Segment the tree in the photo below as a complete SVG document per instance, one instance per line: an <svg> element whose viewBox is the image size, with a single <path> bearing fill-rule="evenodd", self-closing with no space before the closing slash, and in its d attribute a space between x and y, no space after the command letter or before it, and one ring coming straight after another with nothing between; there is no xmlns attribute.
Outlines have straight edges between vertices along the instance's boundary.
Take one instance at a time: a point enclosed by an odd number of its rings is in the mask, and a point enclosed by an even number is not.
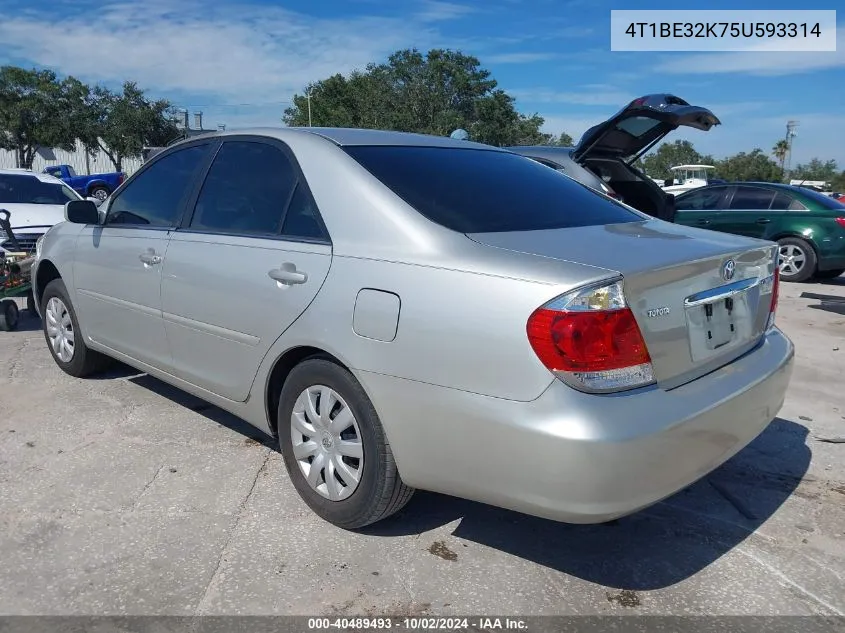
<svg viewBox="0 0 845 633"><path fill-rule="evenodd" d="M788 140L782 139L775 143L772 150L772 153L776 158L782 171L784 168L785 160L790 148Z"/></svg>
<svg viewBox="0 0 845 633"><path fill-rule="evenodd" d="M516 111L513 98L497 87L497 83L476 58L453 50L435 49L424 55L414 48L395 52L382 64L369 64L364 71L351 73L348 77L336 75L309 85L304 95L294 95L292 106L285 110L282 121L291 126L309 125L309 94L311 124L317 126L355 127L423 133L446 136L457 128L467 129L472 140L498 145L525 143L548 143L553 136L539 132L544 120L537 114L526 116Z"/></svg>
<svg viewBox="0 0 845 633"><path fill-rule="evenodd" d="M792 178L801 180L830 182L837 177L837 164L835 160L831 160L823 161L817 158L813 158L806 164L798 164L792 171Z"/></svg>
<svg viewBox="0 0 845 633"><path fill-rule="evenodd" d="M144 92L133 82L125 82L121 93L115 93L104 87L96 87L89 103L87 121L79 128L84 131L82 139L89 151L99 148L108 156L117 171L123 171L123 161L127 158L140 156L144 146L163 146L178 136L179 132L173 120L171 104L165 99L152 101L146 98Z"/></svg>
<svg viewBox="0 0 845 633"><path fill-rule="evenodd" d="M718 176L730 181L750 181L781 182L783 175L783 170L760 149L756 148L749 153L741 152L716 163L716 171Z"/></svg>
<svg viewBox="0 0 845 633"><path fill-rule="evenodd" d="M29 70L12 66L3 66L0 70L0 148L15 151L18 166L31 169L38 147L60 148L69 151L74 151L79 127L86 116L86 109L90 93L88 87L71 76L59 81L54 72L47 70Z"/></svg>
<svg viewBox="0 0 845 633"><path fill-rule="evenodd" d="M669 179L673 176L670 167L687 164L714 164L714 158L709 155L701 155L688 140L677 140L671 143L663 143L652 153L648 153L637 166L641 168L648 175L655 178Z"/></svg>

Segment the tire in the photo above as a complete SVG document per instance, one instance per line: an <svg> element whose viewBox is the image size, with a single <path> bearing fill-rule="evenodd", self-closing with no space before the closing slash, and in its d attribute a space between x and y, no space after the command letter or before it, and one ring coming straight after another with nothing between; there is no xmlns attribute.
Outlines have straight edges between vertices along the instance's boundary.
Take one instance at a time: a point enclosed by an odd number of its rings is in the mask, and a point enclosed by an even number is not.
<svg viewBox="0 0 845 633"><path fill-rule="evenodd" d="M778 239L779 251L779 264L781 280L789 282L804 282L816 273L817 259L813 247L807 242L799 238L789 238ZM786 260L787 256L792 260Z"/></svg>
<svg viewBox="0 0 845 633"><path fill-rule="evenodd" d="M5 299L0 302L0 331L12 331L16 330L19 322L19 310L15 301L11 299Z"/></svg>
<svg viewBox="0 0 845 633"><path fill-rule="evenodd" d="M295 489L308 506L321 518L343 529L358 529L383 519L405 507L415 491L402 482L386 436L375 409L363 389L350 372L328 359L310 358L297 365L289 374L282 389L278 412L278 434L284 463ZM319 416L314 424L295 423L295 419L311 422L314 417L305 405L310 396L314 403L312 410L318 414L322 412L320 392L331 395L334 415L330 420L335 421L345 414L346 428L323 426ZM306 478L306 469L316 474L313 486ZM362 462L349 454L355 446L360 452ZM321 464L315 471L313 463ZM341 451L341 441L347 446Z"/></svg>
<svg viewBox="0 0 845 633"><path fill-rule="evenodd" d="M45 288L41 299L42 329L50 352L59 368L71 376L81 378L103 370L113 361L108 357L87 347L80 332L78 319L62 279L54 279ZM62 341L71 342L70 346L58 344L59 353L54 345L52 335L58 336Z"/></svg>
<svg viewBox="0 0 845 633"><path fill-rule="evenodd" d="M111 194L108 188L102 186L98 186L90 189L89 195L103 201Z"/></svg>
<svg viewBox="0 0 845 633"><path fill-rule="evenodd" d="M845 269L834 269L836 270L818 271L815 276L819 279L834 279L840 276L845 273Z"/></svg>

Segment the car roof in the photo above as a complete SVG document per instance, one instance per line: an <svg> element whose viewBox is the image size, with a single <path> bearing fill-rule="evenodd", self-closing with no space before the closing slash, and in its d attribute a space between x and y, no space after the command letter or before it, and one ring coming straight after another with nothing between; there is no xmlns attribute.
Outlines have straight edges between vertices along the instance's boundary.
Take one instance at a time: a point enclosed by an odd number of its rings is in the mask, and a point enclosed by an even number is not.
<svg viewBox="0 0 845 633"><path fill-rule="evenodd" d="M253 127L255 128L229 129L191 137L188 141L194 141L200 138L210 138L230 136L251 135L275 138L284 141L289 140L294 135L308 134L321 137L341 147L362 146L404 146L482 149L494 151L503 151L496 147L470 141L456 140L448 137L414 133L353 128L303 127Z"/></svg>
<svg viewBox="0 0 845 633"><path fill-rule="evenodd" d="M63 181L49 174L36 172L32 170L23 168L7 168L3 169L0 169L0 175L7 176L15 176L34 177L43 182L52 183L64 184Z"/></svg>

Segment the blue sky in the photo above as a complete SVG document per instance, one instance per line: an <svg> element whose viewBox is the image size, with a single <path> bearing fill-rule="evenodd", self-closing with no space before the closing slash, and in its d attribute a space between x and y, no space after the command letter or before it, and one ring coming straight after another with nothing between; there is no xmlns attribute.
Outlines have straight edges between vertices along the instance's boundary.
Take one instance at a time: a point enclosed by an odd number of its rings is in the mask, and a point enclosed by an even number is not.
<svg viewBox="0 0 845 633"><path fill-rule="evenodd" d="M25 7L17 0L0 0L0 63L49 67L89 82L117 86L124 79L134 79L152 95L167 97L180 106L203 111L205 127L280 124L280 116L293 94L312 81L379 61L398 48L450 47L476 56L506 90L516 97L519 110L544 116L547 131L578 136L587 128L611 115L632 98L654 92L671 92L695 104L711 108L724 123L710 132L676 132L668 139L689 138L699 150L719 157L758 146L767 152L784 134L787 119L801 121L794 147L794 161L801 162L813 157L832 158L845 170L845 10L838 15L837 52L820 53L638 53L610 51L610 9L760 9L795 9L799 2L780 0L713 1L686 5L663 0L649 2L592 0L406 0L400 3L387 0L146 0L142 2L97 2L90 0L29 0ZM836 9L839 1L819 0L811 9Z"/></svg>

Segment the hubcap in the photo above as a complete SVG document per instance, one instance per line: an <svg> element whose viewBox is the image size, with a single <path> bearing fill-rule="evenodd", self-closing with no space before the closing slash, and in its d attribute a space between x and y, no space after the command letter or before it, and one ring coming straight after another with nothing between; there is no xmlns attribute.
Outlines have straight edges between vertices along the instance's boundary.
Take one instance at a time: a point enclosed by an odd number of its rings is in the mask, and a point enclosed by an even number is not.
<svg viewBox="0 0 845 633"><path fill-rule="evenodd" d="M351 409L339 394L327 386L315 385L304 390L296 400L291 417L291 437L293 453L300 469L308 484L323 497L333 501L340 501L349 497L357 488L363 471L364 455L360 430Z"/></svg>
<svg viewBox="0 0 845 633"><path fill-rule="evenodd" d="M782 276L795 276L804 268L806 261L806 256L803 250L797 246L789 244L779 247L779 269Z"/></svg>
<svg viewBox="0 0 845 633"><path fill-rule="evenodd" d="M45 314L45 321L48 339L54 353L58 359L65 363L71 362L75 348L75 339L73 327L69 312L62 300L57 297L51 297L47 304Z"/></svg>

